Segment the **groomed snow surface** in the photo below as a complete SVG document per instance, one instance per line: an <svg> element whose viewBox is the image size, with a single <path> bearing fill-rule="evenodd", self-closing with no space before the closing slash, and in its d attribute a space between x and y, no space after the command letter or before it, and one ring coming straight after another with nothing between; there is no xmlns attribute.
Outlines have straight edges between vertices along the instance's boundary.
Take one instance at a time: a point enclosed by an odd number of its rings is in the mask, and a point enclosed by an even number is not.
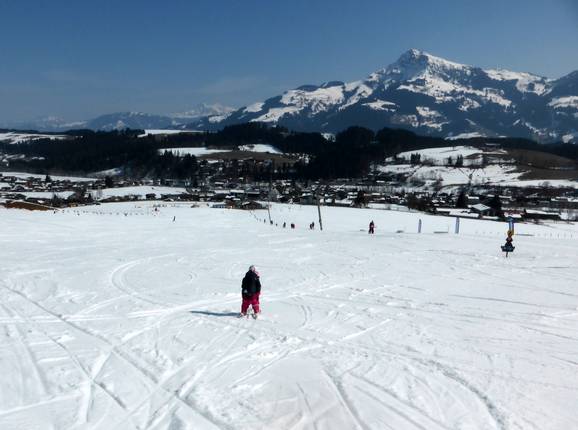
<svg viewBox="0 0 578 430"><path fill-rule="evenodd" d="M577 287L578 231L574 225L517 225L514 254L506 260L499 250L507 225L487 221L461 220L461 234L453 234L454 219L388 211L323 208L325 231L310 231L306 226L317 219L316 207L275 206L271 213L276 223L297 223L296 230L268 224L267 211L251 212L185 206L161 206L157 212L149 202L140 204L111 204L56 213L0 210L0 429L571 429L578 428L578 292ZM240 281L250 264L255 264L262 275L262 317L258 320L236 318L240 304ZM370 237L365 230L373 218L377 233ZM416 234L418 218L423 220L423 234Z"/></svg>

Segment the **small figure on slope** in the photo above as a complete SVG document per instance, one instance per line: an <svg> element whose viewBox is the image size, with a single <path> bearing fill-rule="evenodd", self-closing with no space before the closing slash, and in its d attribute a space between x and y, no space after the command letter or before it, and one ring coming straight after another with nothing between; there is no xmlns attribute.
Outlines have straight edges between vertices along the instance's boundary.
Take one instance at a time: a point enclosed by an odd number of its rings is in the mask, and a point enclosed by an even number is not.
<svg viewBox="0 0 578 430"><path fill-rule="evenodd" d="M261 286L259 274L256 270L255 266L251 265L248 271L245 275L242 281L242 304L240 317L246 316L249 306L251 306L253 310L253 318L257 319L257 315L260 311L259 297L261 290Z"/></svg>
<svg viewBox="0 0 578 430"><path fill-rule="evenodd" d="M502 251L506 253L506 257L508 257L508 253L513 252L515 248L513 245L513 235L514 233L510 228L507 233L506 244L501 247Z"/></svg>
<svg viewBox="0 0 578 430"><path fill-rule="evenodd" d="M372 220L369 225L369 229L368 233L370 234L374 234L375 225L373 220Z"/></svg>

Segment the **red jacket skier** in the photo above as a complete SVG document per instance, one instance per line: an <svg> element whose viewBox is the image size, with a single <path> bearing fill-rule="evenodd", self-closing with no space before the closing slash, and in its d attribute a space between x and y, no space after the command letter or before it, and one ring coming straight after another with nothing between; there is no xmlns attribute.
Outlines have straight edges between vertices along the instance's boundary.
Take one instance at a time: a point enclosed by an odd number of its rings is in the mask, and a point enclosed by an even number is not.
<svg viewBox="0 0 578 430"><path fill-rule="evenodd" d="M242 281L242 304L240 316L245 316L250 305L253 310L253 316L255 319L260 310L259 298L261 290L261 286L259 274L256 270L255 266L251 265L248 271L245 275Z"/></svg>

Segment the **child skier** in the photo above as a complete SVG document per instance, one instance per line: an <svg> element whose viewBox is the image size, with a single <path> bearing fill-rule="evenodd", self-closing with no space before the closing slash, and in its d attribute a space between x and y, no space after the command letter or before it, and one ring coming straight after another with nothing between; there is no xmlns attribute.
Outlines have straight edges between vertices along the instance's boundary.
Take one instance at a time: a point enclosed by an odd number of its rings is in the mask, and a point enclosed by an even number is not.
<svg viewBox="0 0 578 430"><path fill-rule="evenodd" d="M506 253L506 257L508 257L508 253L513 252L515 248L513 245L513 234L514 234L513 230L509 229L507 233L506 244L501 247L502 251Z"/></svg>
<svg viewBox="0 0 578 430"><path fill-rule="evenodd" d="M248 271L245 275L242 281L242 304L240 317L246 316L249 306L251 306L253 310L253 318L257 319L257 315L260 311L259 299L261 288L259 274L256 270L255 266L251 265Z"/></svg>

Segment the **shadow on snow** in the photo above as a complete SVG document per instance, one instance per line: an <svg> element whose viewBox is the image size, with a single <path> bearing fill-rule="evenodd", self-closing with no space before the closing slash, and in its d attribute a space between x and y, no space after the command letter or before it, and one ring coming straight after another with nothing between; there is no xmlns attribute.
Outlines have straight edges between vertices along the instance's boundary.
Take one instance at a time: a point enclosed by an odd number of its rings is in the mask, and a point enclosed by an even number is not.
<svg viewBox="0 0 578 430"><path fill-rule="evenodd" d="M240 314L237 312L222 312L202 311L197 311L193 310L188 312L192 313L190 314L201 315L211 316L220 317L226 317L237 316Z"/></svg>

